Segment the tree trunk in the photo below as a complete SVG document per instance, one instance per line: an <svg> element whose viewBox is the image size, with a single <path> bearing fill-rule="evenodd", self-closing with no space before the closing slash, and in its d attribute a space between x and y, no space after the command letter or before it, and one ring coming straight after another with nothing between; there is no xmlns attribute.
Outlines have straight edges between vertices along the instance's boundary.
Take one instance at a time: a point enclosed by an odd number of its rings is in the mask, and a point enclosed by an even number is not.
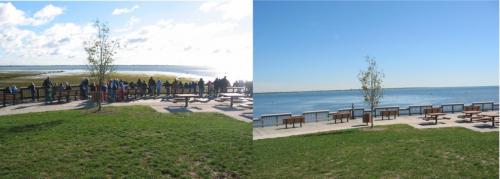
<svg viewBox="0 0 500 179"><path fill-rule="evenodd" d="M102 96L101 98L102 94L100 92L100 88L102 88L102 80L99 80L99 89L95 90L97 91L97 99L98 107L97 111L101 111L101 100Z"/></svg>
<svg viewBox="0 0 500 179"><path fill-rule="evenodd" d="M374 113L373 109L374 109L372 104L371 109L371 116L370 114L371 122L371 127L372 129L374 124L373 121L374 120L372 116L373 116L373 111Z"/></svg>

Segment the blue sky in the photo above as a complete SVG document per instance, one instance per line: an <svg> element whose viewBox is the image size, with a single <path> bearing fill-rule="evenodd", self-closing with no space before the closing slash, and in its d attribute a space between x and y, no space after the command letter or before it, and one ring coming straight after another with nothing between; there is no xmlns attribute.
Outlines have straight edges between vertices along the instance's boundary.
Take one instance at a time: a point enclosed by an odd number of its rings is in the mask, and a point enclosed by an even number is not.
<svg viewBox="0 0 500 179"><path fill-rule="evenodd" d="M343 1L317 2L276 2L256 1L254 5L254 70L255 92L278 91L292 91L346 89L356 89L360 87L357 77L359 71L366 68L365 56L375 56L380 69L385 73L384 87L425 87L498 85L499 45L498 2L452 2L448 1L436 2L421 1L417 2L386 1L378 2L347 2Z"/></svg>
<svg viewBox="0 0 500 179"><path fill-rule="evenodd" d="M95 37L95 28L91 25L96 18L109 24L111 31L111 37L121 43L115 59L115 64L182 65L192 65L212 67L236 79L252 79L252 0L235 1L220 0L219 1L149 2L0 2L0 65L63 65L86 64L86 55L84 49L84 42Z"/></svg>

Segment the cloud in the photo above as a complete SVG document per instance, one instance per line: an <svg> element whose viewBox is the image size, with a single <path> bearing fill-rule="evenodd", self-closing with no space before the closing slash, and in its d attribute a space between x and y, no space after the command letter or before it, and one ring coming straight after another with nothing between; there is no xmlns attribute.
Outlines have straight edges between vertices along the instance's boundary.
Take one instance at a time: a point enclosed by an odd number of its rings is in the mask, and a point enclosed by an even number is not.
<svg viewBox="0 0 500 179"><path fill-rule="evenodd" d="M131 16L127 23L126 23L125 27L116 29L115 32L124 32L132 30L133 26L139 22L140 22L140 18L134 17L136 16Z"/></svg>
<svg viewBox="0 0 500 179"><path fill-rule="evenodd" d="M23 11L16 8L12 3L8 2L9 3L0 3L0 27L12 26L23 25L31 25L36 26L40 25L45 24L51 21L57 16L61 15L65 9L58 7L54 6L50 4L38 11L31 17L27 17Z"/></svg>
<svg viewBox="0 0 500 179"><path fill-rule="evenodd" d="M137 5L132 6L134 7L128 8L117 8L113 10L112 15L120 15L130 13L139 8L139 6Z"/></svg>
<svg viewBox="0 0 500 179"><path fill-rule="evenodd" d="M0 27L3 26L7 26L7 25L11 26L15 25L24 24L27 22L27 18L25 16L23 11L19 10L9 2L10 3L0 3Z"/></svg>
<svg viewBox="0 0 500 179"><path fill-rule="evenodd" d="M216 12L221 14L223 19L228 20L240 20L247 17L251 17L252 15L252 4L253 4L251 0L218 0L214 1L208 1L202 4L199 8L201 11L207 13L212 12Z"/></svg>
<svg viewBox="0 0 500 179"><path fill-rule="evenodd" d="M239 20L231 19L217 19L203 22L186 20L162 19L151 20L148 24L138 26L139 18L132 15L128 20L121 23L126 27L121 29L111 26L111 38L119 42L120 46L115 57L115 64L182 65L198 65L211 67L218 69L235 78L249 79L252 75L252 39L251 18L244 18ZM87 55L84 50L84 42L95 36L96 31L90 22L86 24L67 23L54 23L49 26L40 28L36 31L20 26L8 26L0 29L0 53L3 57L0 61L1 65L42 65L85 64ZM15 19L0 19L0 23L20 24L16 21L22 21L26 16L23 12L12 6L9 10L9 16ZM49 13L44 12L45 16L39 15L40 20L43 16L51 22ZM233 76L238 73L242 76Z"/></svg>
<svg viewBox="0 0 500 179"><path fill-rule="evenodd" d="M51 21L57 16L62 14L64 10L61 8L49 4L42 9L35 13L33 17L34 17L33 25L39 25L44 24L50 21Z"/></svg>

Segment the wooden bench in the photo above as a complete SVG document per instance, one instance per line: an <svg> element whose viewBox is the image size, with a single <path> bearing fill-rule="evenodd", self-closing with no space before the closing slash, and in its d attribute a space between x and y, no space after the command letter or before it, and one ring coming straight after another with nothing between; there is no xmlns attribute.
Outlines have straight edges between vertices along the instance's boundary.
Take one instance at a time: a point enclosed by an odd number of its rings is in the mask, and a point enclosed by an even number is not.
<svg viewBox="0 0 500 179"><path fill-rule="evenodd" d="M427 118L427 115L430 113L442 113L442 109L440 108L427 108L429 109L424 109L424 118Z"/></svg>
<svg viewBox="0 0 500 179"><path fill-rule="evenodd" d="M481 111L481 110L480 106L464 106L463 112L464 111ZM466 118L470 118L472 120L476 119L480 119L481 118L480 116L476 116L463 114L462 115L458 115L457 118L460 118L466 120Z"/></svg>
<svg viewBox="0 0 500 179"><path fill-rule="evenodd" d="M291 116L291 117L283 119L283 124L285 124L286 129L288 124L292 124L293 126L293 128L295 128L294 124L297 123L301 124L300 125L300 127L302 127L302 123L305 123L305 117L303 116Z"/></svg>
<svg viewBox="0 0 500 179"><path fill-rule="evenodd" d="M396 119L396 116L399 115L399 111L393 110L383 110L385 111L381 111L380 114L383 121L385 116L386 117L388 118L386 119L390 119L391 116L394 116L394 119Z"/></svg>
<svg viewBox="0 0 500 179"><path fill-rule="evenodd" d="M340 119L342 124L344 118L348 119L347 120L347 122L349 122L349 118L351 118L351 112L347 112L348 111L344 112L335 112L330 114L332 117L332 121L333 119L336 124L337 119Z"/></svg>

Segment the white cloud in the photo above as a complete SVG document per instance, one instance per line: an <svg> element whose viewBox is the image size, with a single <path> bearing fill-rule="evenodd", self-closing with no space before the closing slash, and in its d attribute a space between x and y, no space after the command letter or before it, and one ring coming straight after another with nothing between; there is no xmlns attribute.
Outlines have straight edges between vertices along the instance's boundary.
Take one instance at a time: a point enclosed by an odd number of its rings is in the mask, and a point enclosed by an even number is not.
<svg viewBox="0 0 500 179"><path fill-rule="evenodd" d="M140 6L136 5L131 8L117 8L113 10L112 15L120 15L130 13L139 8L139 7Z"/></svg>
<svg viewBox="0 0 500 179"><path fill-rule="evenodd" d="M62 14L64 10L61 8L54 6L50 4L38 11L31 17L26 17L24 12L16 8L13 4L9 2L10 3L0 3L0 27L10 26L23 25L33 25L35 26L45 24L53 20L57 16Z"/></svg>
<svg viewBox="0 0 500 179"><path fill-rule="evenodd" d="M120 42L120 48L117 52L115 64L182 65L198 65L216 68L236 79L252 79L252 39L251 18L245 18L238 20L233 19L213 20L206 22L166 19L157 20L151 24L143 26L136 25L142 20L132 15L127 22L123 22L124 28L111 27L112 32L111 37ZM96 34L91 24L56 23L41 31L33 31L13 26L6 28L0 28L0 52L3 56L0 60L1 65L17 65L86 64L86 56L84 49L84 42ZM9 6L10 15L15 15L13 19L0 20L0 22L21 21L14 18L25 17L23 12ZM51 17L49 14L42 17ZM39 13L45 12L40 9Z"/></svg>
<svg viewBox="0 0 500 179"><path fill-rule="evenodd" d="M43 31L38 33L32 31L20 29L16 27L11 27L0 30L0 47L4 52L4 57L1 62L3 64L34 64L80 64L85 62L85 53L83 49L83 42L91 37L95 34L95 30L91 24L81 26L73 23L58 23ZM75 57L81 57L77 59L71 59Z"/></svg>
<svg viewBox="0 0 500 179"><path fill-rule="evenodd" d="M15 25L24 24L27 22L27 18L25 16L23 11L19 10L9 2L10 3L0 3L0 27L5 26L11 26Z"/></svg>
<svg viewBox="0 0 500 179"><path fill-rule="evenodd" d="M48 22L53 20L56 16L60 15L63 13L63 9L49 4L39 11L35 13L33 17L34 17L33 25L39 25L44 24Z"/></svg>
<svg viewBox="0 0 500 179"><path fill-rule="evenodd" d="M214 0L212 1L208 1L201 5L199 9L204 12L206 13L211 12L215 12L220 13L225 20L240 20L247 17L251 17L253 8L252 6L253 4L251 0Z"/></svg>
<svg viewBox="0 0 500 179"><path fill-rule="evenodd" d="M132 29L134 26L135 25L139 22L140 22L141 19L137 17L133 16L132 15L126 24L125 27L116 29L116 30L113 31L118 32L124 32L132 30Z"/></svg>

